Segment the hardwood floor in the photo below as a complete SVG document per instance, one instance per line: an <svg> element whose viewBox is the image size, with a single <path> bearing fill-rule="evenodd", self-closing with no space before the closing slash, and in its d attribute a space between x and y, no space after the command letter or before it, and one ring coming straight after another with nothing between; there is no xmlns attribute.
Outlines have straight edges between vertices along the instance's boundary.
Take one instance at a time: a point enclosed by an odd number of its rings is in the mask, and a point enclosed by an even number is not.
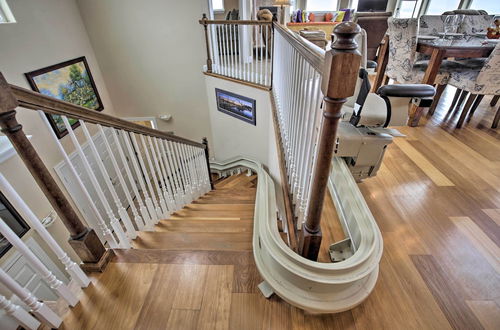
<svg viewBox="0 0 500 330"><path fill-rule="evenodd" d="M384 249L377 286L367 300L353 310L333 315L311 315L292 307L275 296L267 301L256 289L260 279L254 263L250 245L238 243L227 237L238 234L251 238L250 216L255 198L254 177L234 176L217 184L218 188L175 216L177 220L161 221L156 233L141 233L134 250L118 250L115 258L103 274L92 274L93 285L84 290L81 302L66 315L62 329L371 329L500 329L500 276L499 272L500 218L500 131L489 129L496 109L489 106L490 97L485 98L471 121L459 130L452 129L458 117L448 118L446 114L454 91L450 89L444 92L443 99L432 118L423 120L420 127L399 129L407 136L398 138L388 148L384 162L377 176L358 185L378 223L384 239ZM330 220L334 214L331 201L327 199L323 220L325 242L342 239L335 223Z"/></svg>

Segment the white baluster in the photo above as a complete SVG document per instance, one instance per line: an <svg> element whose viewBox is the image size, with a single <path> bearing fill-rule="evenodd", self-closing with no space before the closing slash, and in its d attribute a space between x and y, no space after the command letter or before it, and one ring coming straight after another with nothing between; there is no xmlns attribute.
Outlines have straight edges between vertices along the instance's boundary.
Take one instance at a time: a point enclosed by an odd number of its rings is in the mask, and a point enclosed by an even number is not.
<svg viewBox="0 0 500 330"><path fill-rule="evenodd" d="M53 129L50 125L44 112L38 110L39 115L46 125L53 139L64 159L73 177L77 182L89 204L97 219L98 223L95 229L100 231L105 239L109 244L110 248L116 248L118 245L111 231L106 224L90 195L87 189L83 183L67 154L60 141L55 134Z"/></svg>
<svg viewBox="0 0 500 330"><path fill-rule="evenodd" d="M167 155L167 150L165 146L165 141L160 139L159 144L161 157L170 178L169 182L170 182L172 189L173 196L176 206L176 210L181 209L183 204L182 200L182 196L181 187L177 175L173 169L174 168L168 154Z"/></svg>
<svg viewBox="0 0 500 330"><path fill-rule="evenodd" d="M185 184L184 185L185 192L186 196L186 201L185 199L186 204L191 202L193 200L192 196L192 192L188 178L186 172L184 161L183 161L181 153L179 152L179 148L178 143L172 143L173 149L175 152L181 175Z"/></svg>
<svg viewBox="0 0 500 330"><path fill-rule="evenodd" d="M173 147L175 145L170 141L165 141L167 148L169 152L169 155L172 161L173 167L173 169L177 174L181 188L182 199L183 201L183 205L188 203L190 202L188 194L187 185L183 172L181 168L177 153L175 151Z"/></svg>
<svg viewBox="0 0 500 330"><path fill-rule="evenodd" d="M132 210L134 215L134 219L137 225L139 230L144 230L151 221L150 216L139 192L135 181L130 169L129 164L125 155L119 138L117 132L114 128L110 128L112 136L114 140L120 158L124 166L125 171L128 178L134 194L138 202L140 215L136 215L137 211L134 211L135 205L132 200L131 208L133 206ZM135 160L135 155L129 160L133 163ZM128 139L128 136L124 136L124 139ZM138 180L139 182L140 173L138 175Z"/></svg>
<svg viewBox="0 0 500 330"><path fill-rule="evenodd" d="M90 180L98 196L99 201L103 204L104 209L105 209L109 219L112 227L119 240L118 246L114 246L114 240L109 242L112 249L118 247L123 248L131 248L130 244L120 224L114 214L111 208L89 163L87 158L82 149L66 116L61 116L61 117L70 137L75 148L82 162L84 169Z"/></svg>
<svg viewBox="0 0 500 330"><path fill-rule="evenodd" d="M139 161L140 167L142 170L141 176L142 175L146 183L151 199L153 206L151 217L154 221L154 225L163 217L162 212L159 205L151 183L149 175L143 159L142 153L138 146L137 140L135 135L133 132L129 132L132 142L133 146L137 153L137 158ZM151 211L150 207L147 208ZM148 200L145 201L148 202Z"/></svg>
<svg viewBox="0 0 500 330"><path fill-rule="evenodd" d="M99 153L89 132L84 121L79 120L82 129L90 147L90 149L93 154L100 172L104 179L104 181L114 201L118 214L120 218L123 222L125 226L126 230L126 234L129 239L134 239L137 235L129 216L128 213L122 204L119 198L110 176ZM103 141L105 140L105 136L103 136ZM111 160L111 154L110 157Z"/></svg>
<svg viewBox="0 0 500 330"><path fill-rule="evenodd" d="M155 169L152 163L148 148L144 138L144 135L140 135L141 140L143 148L144 148L144 155L145 153L147 163L149 167L151 176L152 176L152 180L156 189L156 191L158 198L160 207L160 211L163 219L170 217L169 216L169 212L162 192L159 186L158 181L156 174Z"/></svg>
<svg viewBox="0 0 500 330"><path fill-rule="evenodd" d="M13 303L3 295L0 295L0 308L5 310L6 314L9 315L19 323L23 328L31 330L37 330L41 323L29 314L29 313L19 306Z"/></svg>
<svg viewBox="0 0 500 330"><path fill-rule="evenodd" d="M268 30L269 26L267 25L263 25L264 33L263 32L264 40L264 45L265 49L264 54L264 62L265 60L264 67L264 77L263 81L264 85L268 86L268 60L269 60L268 56L269 52L268 37Z"/></svg>
<svg viewBox="0 0 500 330"><path fill-rule="evenodd" d="M144 202L146 206L142 205L141 194L138 192L136 192L139 203L141 206L140 208L142 216L145 222L145 230L152 231L156 222L157 218L156 212L152 201L145 184L144 179L137 160L138 157L134 151L131 145L130 140L130 136L126 131L121 130L120 132L123 136L123 140L127 149L130 161L131 161L144 198Z"/></svg>
<svg viewBox="0 0 500 330"><path fill-rule="evenodd" d="M157 148L157 143L155 148L153 141L155 139L148 136L147 139L152 156L158 178L155 181L160 192L164 200L165 205L167 210L167 217L172 214L175 207L169 194L167 188L167 183L164 178L163 173L161 166L159 162L159 154ZM162 183L160 187L158 182Z"/></svg>
<svg viewBox="0 0 500 330"><path fill-rule="evenodd" d="M183 145L184 152L186 156L189 168L193 190L194 192L194 198L192 199L196 199L200 197L200 191L198 182L198 178L194 164L194 159L190 151L190 146L186 145Z"/></svg>
<svg viewBox="0 0 500 330"><path fill-rule="evenodd" d="M155 159L155 162L159 163L161 172L163 193L167 202L168 207L169 205L170 214L177 210L177 203L174 194L175 188L172 188L172 178L168 175L164 161L162 151L159 146L161 144L161 140L159 144L157 138L153 138L154 150L157 155L158 155L158 159Z"/></svg>
<svg viewBox="0 0 500 330"><path fill-rule="evenodd" d="M4 220L0 218L0 232L27 260L43 278L57 294L60 297L67 301L69 305L74 306L78 303L78 299L63 282L57 279L52 273L38 258L24 243L4 221Z"/></svg>
<svg viewBox="0 0 500 330"><path fill-rule="evenodd" d="M30 307L34 315L43 323L53 328L58 328L62 322L58 315L56 314L48 307L30 292L19 284L7 274L4 270L0 268L0 282L4 285L17 296L29 307Z"/></svg>
<svg viewBox="0 0 500 330"><path fill-rule="evenodd" d="M230 75L231 77L235 77L234 61L233 42L232 26L233 25L229 24L225 26L228 32L228 44L229 52L230 70Z"/></svg>
<svg viewBox="0 0 500 330"><path fill-rule="evenodd" d="M113 167L117 175L119 181L128 203L129 203L137 228L139 229L142 227L143 223L142 219L138 213L133 200L128 190L128 187L124 179L118 164L115 157L114 153L110 146L106 136L106 134L102 126L98 124L98 128L103 138L104 145L108 153ZM127 228L130 237L134 240L137 236L137 233L135 229L132 224L131 228ZM123 163L124 168L127 167L127 162ZM118 144L114 147L118 150ZM127 214L127 218L129 218L128 213Z"/></svg>
<svg viewBox="0 0 500 330"><path fill-rule="evenodd" d="M31 210L21 198L1 173L0 174L0 189L7 197L14 207L28 222L32 228L34 228L55 254L60 261L64 264L66 270L77 283L82 287L87 287L91 281L76 263L72 261L47 230Z"/></svg>
<svg viewBox="0 0 500 330"><path fill-rule="evenodd" d="M186 153L185 149L185 145L180 143L179 142L178 147L181 157L183 160L184 167L187 179L188 179L191 195L191 201L197 198L196 195L195 185L193 175L189 161L189 159Z"/></svg>

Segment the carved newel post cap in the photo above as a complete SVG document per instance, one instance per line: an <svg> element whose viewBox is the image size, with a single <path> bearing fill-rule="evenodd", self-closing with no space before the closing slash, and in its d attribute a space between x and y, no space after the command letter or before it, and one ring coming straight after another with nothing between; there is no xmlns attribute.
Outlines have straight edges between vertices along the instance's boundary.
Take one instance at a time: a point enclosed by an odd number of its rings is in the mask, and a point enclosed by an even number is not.
<svg viewBox="0 0 500 330"><path fill-rule="evenodd" d="M361 32L361 29L359 25L353 22L344 22L339 24L334 28L333 33L335 37L334 41L331 46L332 49L341 50L353 50L357 48L357 43L354 38L357 34Z"/></svg>
<svg viewBox="0 0 500 330"><path fill-rule="evenodd" d="M202 15L202 19L205 20L207 20L207 16L206 13L203 13Z"/></svg>

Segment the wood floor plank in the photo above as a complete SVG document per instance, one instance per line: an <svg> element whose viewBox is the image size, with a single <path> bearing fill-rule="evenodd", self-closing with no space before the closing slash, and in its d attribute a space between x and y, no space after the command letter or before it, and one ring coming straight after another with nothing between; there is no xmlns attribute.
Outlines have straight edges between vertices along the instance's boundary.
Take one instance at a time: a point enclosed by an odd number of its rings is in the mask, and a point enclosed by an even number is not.
<svg viewBox="0 0 500 330"><path fill-rule="evenodd" d="M259 293L232 293L231 298L231 305L229 323L229 329L247 330L262 329L263 316L264 312L264 307L266 304L266 299Z"/></svg>
<svg viewBox="0 0 500 330"><path fill-rule="evenodd" d="M239 251L252 249L252 233L210 233L186 232L181 234L177 233L163 232L141 232L135 240L133 245L137 248L144 249L185 250L189 249L202 250L210 250L214 251L229 250Z"/></svg>
<svg viewBox="0 0 500 330"><path fill-rule="evenodd" d="M234 268L232 265L218 266L214 266L210 265L207 274L207 279L203 295L203 299L198 320L197 329L203 330L204 329L229 329L229 319L231 304L231 294Z"/></svg>
<svg viewBox="0 0 500 330"><path fill-rule="evenodd" d="M438 186L454 186L454 183L449 180L446 176L433 166L431 162L421 154L405 140L401 138L395 138L394 142L417 166Z"/></svg>
<svg viewBox="0 0 500 330"><path fill-rule="evenodd" d="M197 324L199 315L199 311L189 310L184 310L172 309L170 312L167 324L166 325L166 330L197 330ZM162 326L157 329L163 328Z"/></svg>
<svg viewBox="0 0 500 330"><path fill-rule="evenodd" d="M178 276L184 266L180 265L159 265L155 275L151 282L148 294L140 310L140 314L135 325L135 328L140 329L150 329L152 330L162 328L167 324L172 306L173 300L179 284L179 278Z"/></svg>
<svg viewBox="0 0 500 330"><path fill-rule="evenodd" d="M172 308L177 309L183 309L200 310L203 296L203 290L205 286L208 269L209 266L203 265L183 265L180 273L178 274L179 278L179 282L173 302Z"/></svg>
<svg viewBox="0 0 500 330"><path fill-rule="evenodd" d="M252 233L253 227L253 220L194 220L190 219L169 219L160 221L155 227L155 231L162 232L162 231L171 232L243 232Z"/></svg>
<svg viewBox="0 0 500 330"><path fill-rule="evenodd" d="M463 298L459 295L454 287L450 286L447 276L433 257L429 255L412 255L411 259L433 295L441 309L454 329L482 329L481 324L465 302Z"/></svg>
<svg viewBox="0 0 500 330"><path fill-rule="evenodd" d="M160 266L153 264L124 264L110 263L103 274L97 276L91 285L84 290L84 294L80 298L80 303L72 309L66 314L63 325L59 328L71 330L78 329L132 329L135 325L144 304L148 303L147 298L149 290Z"/></svg>
<svg viewBox="0 0 500 330"><path fill-rule="evenodd" d="M479 320L485 330L496 330L500 329L500 307L493 301L473 301L469 300L465 302L473 312Z"/></svg>
<svg viewBox="0 0 500 330"><path fill-rule="evenodd" d="M488 215L499 227L500 225L500 209L483 209L482 211Z"/></svg>
<svg viewBox="0 0 500 330"><path fill-rule="evenodd" d="M264 310L262 329L269 330L288 330L292 328L291 319L291 306L283 302L280 298L274 295L267 299Z"/></svg>
<svg viewBox="0 0 500 330"><path fill-rule="evenodd" d="M235 265L234 270L233 282L233 286L232 293L255 293L260 292L256 286L262 282L262 279L258 271L256 266L252 264L253 265Z"/></svg>
<svg viewBox="0 0 500 330"><path fill-rule="evenodd" d="M492 241L488 237L470 218L466 217L450 217L450 219L471 242L478 249L482 255L500 276L500 248Z"/></svg>

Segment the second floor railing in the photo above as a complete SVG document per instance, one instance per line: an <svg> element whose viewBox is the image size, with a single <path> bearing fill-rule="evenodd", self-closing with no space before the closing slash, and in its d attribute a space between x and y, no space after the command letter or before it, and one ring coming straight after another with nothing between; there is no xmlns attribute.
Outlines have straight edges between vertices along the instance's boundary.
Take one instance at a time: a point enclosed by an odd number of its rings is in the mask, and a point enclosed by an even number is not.
<svg viewBox="0 0 500 330"><path fill-rule="evenodd" d="M211 74L215 74L237 80L250 83L264 87L270 87L272 82L271 75L272 75L273 41L274 37L273 28L273 23L268 21L244 20L208 20L205 15L199 22L204 26L207 55L206 73Z"/></svg>

